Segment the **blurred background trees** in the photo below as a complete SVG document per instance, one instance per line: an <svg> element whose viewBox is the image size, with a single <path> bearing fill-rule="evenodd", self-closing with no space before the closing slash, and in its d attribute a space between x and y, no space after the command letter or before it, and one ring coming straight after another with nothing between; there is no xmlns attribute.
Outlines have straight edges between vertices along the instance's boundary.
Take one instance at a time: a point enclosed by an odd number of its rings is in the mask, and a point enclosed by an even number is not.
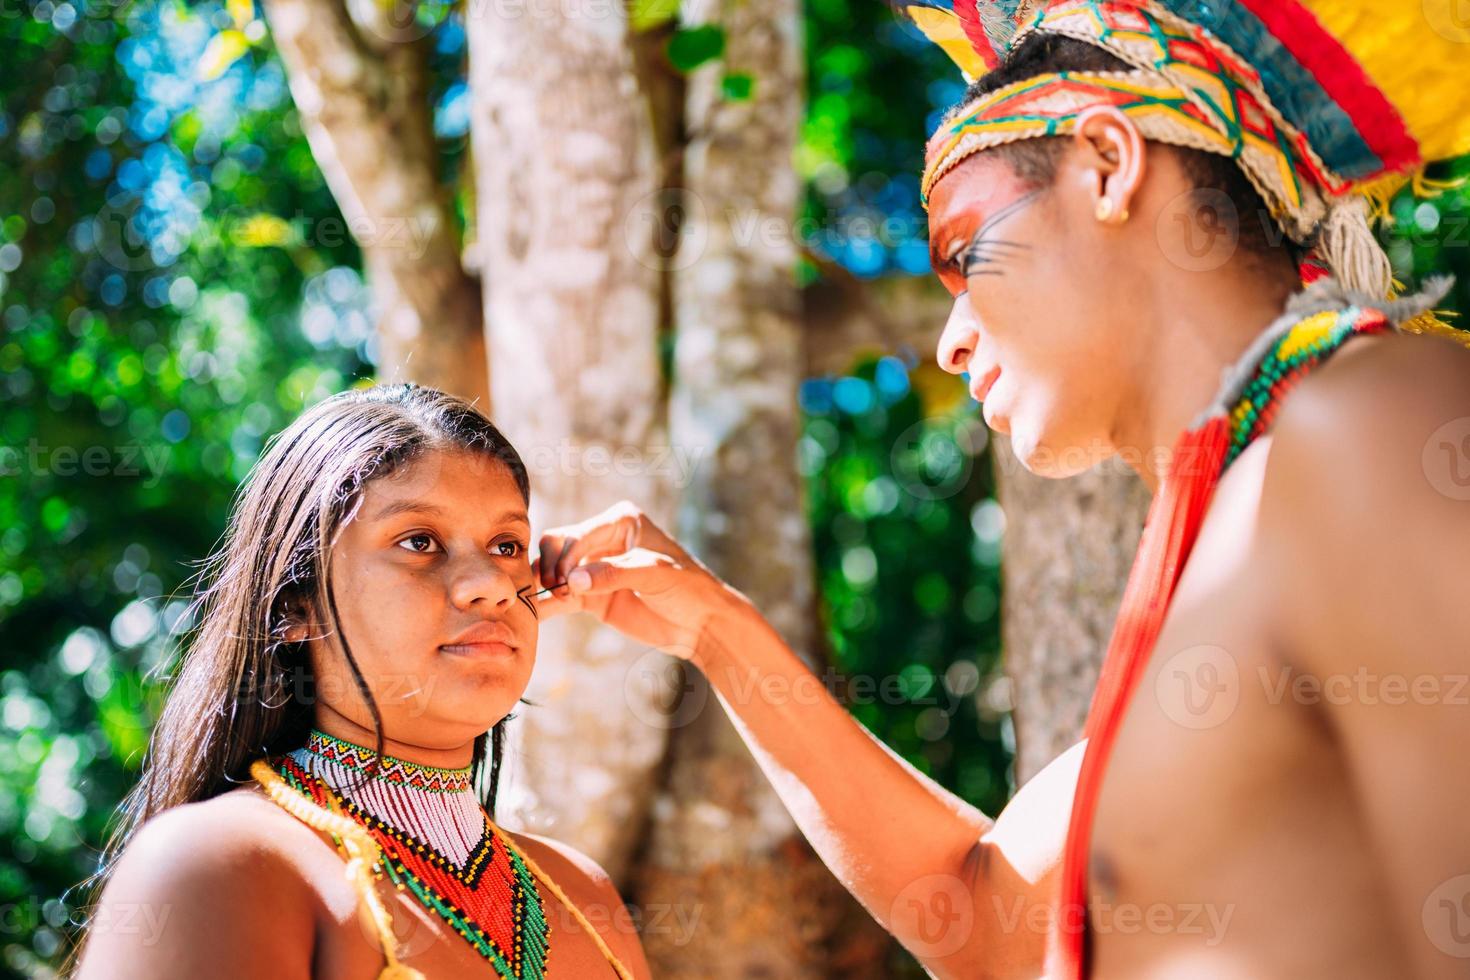
<svg viewBox="0 0 1470 980"><path fill-rule="evenodd" d="M45 977L68 931L69 887L92 872L105 825L138 767L183 619L192 575L220 533L232 494L267 438L312 402L350 385L411 378L479 400L528 460L537 528L585 516L624 496L639 501L756 602L867 725L921 769L990 812L1076 733L1143 509L1132 478L1102 471L1063 485L1034 481L993 445L961 383L932 365L948 299L931 280L917 184L923 137L963 88L948 62L879 5L820 0L578 2L345 4L338 0L201 3L10 0L0 6L0 635L0 972ZM887 976L912 972L813 860L696 677L599 629L563 618L543 628L539 674L519 721L503 818L579 844L607 865L632 903L701 909L695 934L670 929L647 937L658 975ZM1392 251L1402 277L1465 267L1469 197L1396 201Z"/></svg>

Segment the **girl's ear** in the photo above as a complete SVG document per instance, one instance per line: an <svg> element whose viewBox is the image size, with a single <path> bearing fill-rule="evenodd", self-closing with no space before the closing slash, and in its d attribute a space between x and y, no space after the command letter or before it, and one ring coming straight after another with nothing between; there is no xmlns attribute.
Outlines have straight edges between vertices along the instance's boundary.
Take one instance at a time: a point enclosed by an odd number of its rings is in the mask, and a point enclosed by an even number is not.
<svg viewBox="0 0 1470 980"><path fill-rule="evenodd" d="M306 604L298 597L294 595L283 599L283 637L286 642L293 643L305 642L309 635L309 620L306 614Z"/></svg>

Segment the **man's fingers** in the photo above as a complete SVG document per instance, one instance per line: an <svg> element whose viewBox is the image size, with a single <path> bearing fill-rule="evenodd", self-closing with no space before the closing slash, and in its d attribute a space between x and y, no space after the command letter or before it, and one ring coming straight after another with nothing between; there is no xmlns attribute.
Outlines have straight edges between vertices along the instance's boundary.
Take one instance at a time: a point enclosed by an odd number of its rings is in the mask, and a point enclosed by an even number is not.
<svg viewBox="0 0 1470 980"><path fill-rule="evenodd" d="M544 621L560 615L582 611L583 607L583 601L579 596L567 594L558 594L551 592L544 592L534 596L531 600L536 609L538 619Z"/></svg>
<svg viewBox="0 0 1470 980"><path fill-rule="evenodd" d="M556 577L556 568L562 552L568 543L568 539L558 532L564 529L557 529L542 535L539 544L539 554L532 566L541 588L549 588L560 584L562 580Z"/></svg>
<svg viewBox="0 0 1470 980"><path fill-rule="evenodd" d="M542 536L540 546L542 587L552 587L566 581L567 574L580 563L622 553L635 546L639 510L628 502L624 501L581 523L550 529Z"/></svg>
<svg viewBox="0 0 1470 980"><path fill-rule="evenodd" d="M672 558L661 553L642 548L634 549L576 566L569 572L567 580L573 595L584 596L596 595L623 590L656 593L670 587L675 564Z"/></svg>

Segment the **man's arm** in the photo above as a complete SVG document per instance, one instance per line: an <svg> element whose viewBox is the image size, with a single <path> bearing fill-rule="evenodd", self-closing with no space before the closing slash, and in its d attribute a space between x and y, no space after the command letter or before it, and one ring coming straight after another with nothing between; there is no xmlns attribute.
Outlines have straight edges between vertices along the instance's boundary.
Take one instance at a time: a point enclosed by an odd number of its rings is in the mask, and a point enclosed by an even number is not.
<svg viewBox="0 0 1470 980"><path fill-rule="evenodd" d="M1051 906L1083 746L1073 747L1028 783L994 822L914 769L859 725L753 608L738 605L713 621L692 659L705 673L762 768L802 830L834 875L933 975L940 977L1035 977L1041 973Z"/></svg>
<svg viewBox="0 0 1470 980"><path fill-rule="evenodd" d="M1062 756L1023 788L994 822L909 766L870 735L835 700L745 596L714 575L631 502L622 501L586 521L544 531L531 575L544 587L534 600L542 619L573 612L586 612L641 642L691 660L704 671L755 756L802 830L839 881L936 976L969 978L1036 977L1042 970L1055 889L1082 749L1079 745Z"/></svg>
<svg viewBox="0 0 1470 980"><path fill-rule="evenodd" d="M1383 933L1400 944L1417 977L1463 977L1470 952L1470 841L1464 818L1470 807L1470 768L1465 767L1465 747L1470 744L1470 389L1470 354L1434 338L1387 338L1357 350L1348 347L1288 401L1276 428L1262 501L1260 527L1267 574L1282 602L1275 630L1285 650L1323 682L1322 718L1336 737L1372 847L1343 859L1372 864L1390 914Z"/></svg>

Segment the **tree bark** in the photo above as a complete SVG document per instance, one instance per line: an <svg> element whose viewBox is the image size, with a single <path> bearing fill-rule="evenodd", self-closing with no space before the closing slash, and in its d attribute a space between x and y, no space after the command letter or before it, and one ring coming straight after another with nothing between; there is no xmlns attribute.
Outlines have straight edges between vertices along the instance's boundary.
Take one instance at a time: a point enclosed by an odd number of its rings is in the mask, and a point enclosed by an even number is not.
<svg viewBox="0 0 1470 980"><path fill-rule="evenodd" d="M862 281L836 263L824 263L823 278L802 289L804 377L846 374L861 354L912 356L918 364L936 365L937 345L954 300L932 276L892 276ZM952 387L963 397L962 383L956 378Z"/></svg>
<svg viewBox="0 0 1470 980"><path fill-rule="evenodd" d="M391 7L355 2L349 10L342 0L263 0L275 42L287 69L290 87L308 142L354 238L362 249L367 276L377 302L378 376L385 381L412 381L446 390L476 402L486 413L490 411L487 358L478 281L462 267L460 242L446 191L439 181L440 155L433 135L424 32L415 22L393 23Z"/></svg>
<svg viewBox="0 0 1470 980"><path fill-rule="evenodd" d="M658 354L660 264L638 207L657 187L651 119L641 104L621 5L573 9L553 4L470 5L467 12L474 154L477 162L478 246L487 283L485 314L489 329L497 423L526 460L533 481L532 524L538 529L581 520L626 497L636 502L665 527L671 526L679 460L666 451L664 386ZM651 653L588 617L560 617L541 626L537 670L513 733L503 810L515 826L550 834L584 850L623 883L642 833L667 738L659 692L637 682L640 659Z"/></svg>
<svg viewBox="0 0 1470 980"><path fill-rule="evenodd" d="M714 22L726 28L725 61L699 69L689 79L685 126L693 136L684 154L685 222L674 265L675 367L670 416L673 441L701 461L682 497L678 536L716 572L750 597L794 649L813 661L817 641L812 546L797 463L800 418L796 391L804 375L800 296L793 280L797 253L792 231L801 187L791 158L803 108L799 3L794 0L746 0L685 9L686 24ZM700 910L702 927L692 934L649 930L643 938L656 976L670 978L881 976L887 940L815 857L702 679L690 672L669 750L669 772L658 798L635 886L638 905ZM754 78L753 99L733 102L720 98L724 72L747 72Z"/></svg>
<svg viewBox="0 0 1470 980"><path fill-rule="evenodd" d="M1018 786L1081 738L1083 725L1140 536L1150 497L1145 484L1114 459L1065 481L1039 477L1026 470L1014 456L1007 438L998 436L992 440L999 499L1006 521L1002 550L1003 589L1002 636L1006 672L1011 681L1017 748L1015 765Z"/></svg>

